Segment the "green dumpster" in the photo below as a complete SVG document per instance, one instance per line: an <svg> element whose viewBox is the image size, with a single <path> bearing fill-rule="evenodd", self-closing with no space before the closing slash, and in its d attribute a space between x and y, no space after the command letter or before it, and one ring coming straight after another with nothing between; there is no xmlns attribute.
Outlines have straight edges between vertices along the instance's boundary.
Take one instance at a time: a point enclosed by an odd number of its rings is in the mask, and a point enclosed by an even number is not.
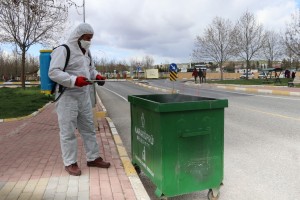
<svg viewBox="0 0 300 200"><path fill-rule="evenodd" d="M133 95L128 97L131 109L131 140L132 162L137 168L142 170L153 183L157 187L155 193L159 197L170 197L202 190L209 189L209 195L213 197L218 197L219 189L223 179L224 151L224 108L229 106L227 99L218 99L178 94L155 94L153 95Z"/></svg>

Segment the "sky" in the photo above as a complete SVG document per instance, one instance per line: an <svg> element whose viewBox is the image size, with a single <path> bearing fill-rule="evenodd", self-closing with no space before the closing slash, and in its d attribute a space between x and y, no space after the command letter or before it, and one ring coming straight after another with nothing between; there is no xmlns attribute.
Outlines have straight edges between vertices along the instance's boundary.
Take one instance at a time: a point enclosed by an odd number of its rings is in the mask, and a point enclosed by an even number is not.
<svg viewBox="0 0 300 200"><path fill-rule="evenodd" d="M94 57L119 60L125 60L129 63L130 60L141 60L145 56L153 56L155 64L174 63L188 63L190 62L196 36L201 36L203 31L212 21L217 16L222 18L231 20L234 24L246 11L253 13L258 21L266 29L280 32L284 32L286 23L291 19L291 15L299 8L300 0L175 0L85 0L85 21L93 26L95 32L92 42L91 50ZM70 7L69 20L73 28L83 21L83 12L81 7L77 11L74 6ZM37 45L29 49L29 53L33 55L39 55L39 49L44 47ZM79 6L83 4L83 0L72 0ZM63 34L68 36L68 33Z"/></svg>

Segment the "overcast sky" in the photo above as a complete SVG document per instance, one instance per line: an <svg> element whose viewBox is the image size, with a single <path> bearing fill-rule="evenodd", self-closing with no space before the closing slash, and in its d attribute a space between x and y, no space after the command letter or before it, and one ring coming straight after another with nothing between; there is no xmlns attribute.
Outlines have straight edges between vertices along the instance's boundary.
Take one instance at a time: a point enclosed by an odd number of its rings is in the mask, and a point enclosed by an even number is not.
<svg viewBox="0 0 300 200"><path fill-rule="evenodd" d="M86 22L92 25L95 32L91 47L93 56L104 57L111 59L121 60L140 59L146 55L152 56L155 60L155 64L168 63L175 63L190 62L190 56L194 47L194 41L197 35L201 35L202 31L211 23L213 18L217 16L230 20L234 22L247 10L255 15L257 19L265 28L284 32L285 25L290 19L291 13L294 13L299 6L300 0L86 0L86 12L85 16ZM74 27L83 21L82 8L76 11L75 7L70 7L70 20ZM72 0L81 6L84 0ZM31 54L37 52L36 48L32 48L29 52Z"/></svg>

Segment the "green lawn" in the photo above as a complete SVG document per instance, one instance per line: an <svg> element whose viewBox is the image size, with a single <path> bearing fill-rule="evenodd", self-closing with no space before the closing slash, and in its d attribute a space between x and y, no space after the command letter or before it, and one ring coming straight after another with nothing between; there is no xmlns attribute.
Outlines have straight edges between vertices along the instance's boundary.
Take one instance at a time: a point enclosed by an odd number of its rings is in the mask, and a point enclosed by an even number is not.
<svg viewBox="0 0 300 200"><path fill-rule="evenodd" d="M39 87L30 87L25 89L25 90L21 88L10 88L2 87L4 88L0 88L0 119L19 117L30 115L32 113L43 107L44 105L53 100L53 98L41 93Z"/></svg>

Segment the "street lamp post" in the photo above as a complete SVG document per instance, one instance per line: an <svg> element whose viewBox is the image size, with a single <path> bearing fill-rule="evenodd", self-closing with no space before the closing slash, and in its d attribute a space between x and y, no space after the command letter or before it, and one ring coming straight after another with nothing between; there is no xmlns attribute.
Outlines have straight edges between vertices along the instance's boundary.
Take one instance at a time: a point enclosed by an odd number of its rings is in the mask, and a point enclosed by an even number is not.
<svg viewBox="0 0 300 200"><path fill-rule="evenodd" d="M83 0L83 21L85 24L85 0Z"/></svg>
<svg viewBox="0 0 300 200"><path fill-rule="evenodd" d="M68 2L70 7L73 5L74 5L77 11L78 12L77 8L82 6L79 6L74 2L71 0L66 1ZM83 21L85 24L85 0L83 0L83 5L82 3L83 11Z"/></svg>

